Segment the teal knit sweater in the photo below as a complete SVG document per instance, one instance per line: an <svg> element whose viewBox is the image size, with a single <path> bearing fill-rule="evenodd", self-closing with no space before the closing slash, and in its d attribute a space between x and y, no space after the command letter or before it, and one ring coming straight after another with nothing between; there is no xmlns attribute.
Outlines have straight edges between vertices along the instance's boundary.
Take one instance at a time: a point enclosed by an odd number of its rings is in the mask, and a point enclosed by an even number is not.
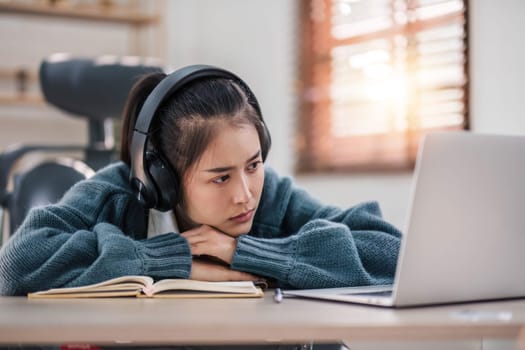
<svg viewBox="0 0 525 350"><path fill-rule="evenodd" d="M0 295L24 295L29 292L51 288L84 285L123 275L147 275L157 278L188 278L191 270L192 258L187 240L177 233L168 233L147 239L148 212L140 206L128 183L129 167L120 162L102 169L92 178L79 183L69 190L58 204L33 209L16 233L0 251ZM346 210L323 205L293 184L289 178L282 178L266 167L264 189L251 231L237 238L237 247L230 267L274 280L281 286L291 288L315 288L392 283L400 244L400 231L382 219L378 205L372 202L361 204Z"/></svg>

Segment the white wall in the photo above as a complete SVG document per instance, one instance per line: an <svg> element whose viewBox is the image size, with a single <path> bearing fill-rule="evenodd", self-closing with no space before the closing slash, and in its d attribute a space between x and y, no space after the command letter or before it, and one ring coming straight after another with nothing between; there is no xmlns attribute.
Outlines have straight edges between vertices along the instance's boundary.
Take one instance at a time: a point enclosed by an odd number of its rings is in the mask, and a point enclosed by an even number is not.
<svg viewBox="0 0 525 350"><path fill-rule="evenodd" d="M470 2L471 18L470 25L471 33L470 37L471 49L471 83L472 87L471 102L472 126L475 131L516 134L525 134L525 23L523 19L525 15L525 0L504 0L500 1L478 0Z"/></svg>
<svg viewBox="0 0 525 350"><path fill-rule="evenodd" d="M296 33L295 0L252 0L248 1L230 0L178 0L168 2L168 17L166 21L169 45L168 50L169 64L174 68L196 63L211 64L233 71L248 83L260 103L264 117L271 131L273 146L269 158L269 162L284 173L291 173L293 164L292 159L293 155L290 135L292 131L295 100L293 94L296 64L294 55L296 42Z"/></svg>
<svg viewBox="0 0 525 350"><path fill-rule="evenodd" d="M252 0L248 1L228 0L177 0L169 3L167 20L169 44L168 55L171 65L178 66L194 63L207 63L219 65L237 72L249 83L257 95L273 137L274 142L269 162L282 173L291 175L294 163L292 144L296 100L294 94L295 55L297 34L296 2L292 0ZM525 46L521 37L525 31L525 24L521 19L525 13L525 0L477 0L470 3L471 32L470 36L471 98L471 120L474 131L525 134L525 97L523 85L525 81ZM345 206L372 199L379 201L386 218L403 229L411 185L412 173L374 174L315 176L301 176L296 178L297 182L317 197L328 203Z"/></svg>

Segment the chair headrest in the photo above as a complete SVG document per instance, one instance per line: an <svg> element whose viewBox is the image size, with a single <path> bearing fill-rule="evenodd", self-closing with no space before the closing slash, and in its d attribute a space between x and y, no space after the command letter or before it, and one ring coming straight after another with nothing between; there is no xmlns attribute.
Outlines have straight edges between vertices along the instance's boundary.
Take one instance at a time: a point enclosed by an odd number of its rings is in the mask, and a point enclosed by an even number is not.
<svg viewBox="0 0 525 350"><path fill-rule="evenodd" d="M83 117L92 120L103 120L109 118L120 118L125 102L133 84L144 74L163 71L159 61L155 61L128 56L103 56L96 58L73 58L63 54L55 54L42 61L40 67L39 72L41 89L46 101L66 112L78 117Z"/></svg>

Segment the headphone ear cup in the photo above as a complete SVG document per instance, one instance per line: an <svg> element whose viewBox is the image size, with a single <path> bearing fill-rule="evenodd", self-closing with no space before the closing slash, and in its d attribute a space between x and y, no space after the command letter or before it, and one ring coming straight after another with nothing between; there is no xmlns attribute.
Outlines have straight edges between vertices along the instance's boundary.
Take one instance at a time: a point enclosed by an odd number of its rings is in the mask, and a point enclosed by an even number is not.
<svg viewBox="0 0 525 350"><path fill-rule="evenodd" d="M261 154L263 162L265 161L271 147L271 137L268 129L264 121L261 116L260 121L261 125L262 124L263 129L262 131L263 135L260 135L261 150L262 154Z"/></svg>
<svg viewBox="0 0 525 350"><path fill-rule="evenodd" d="M263 143L263 145L261 146L263 150L263 154L262 155L263 161L265 161L269 151L271 147L271 137L268 129L264 121L263 121L265 137Z"/></svg>
<svg viewBox="0 0 525 350"><path fill-rule="evenodd" d="M146 151L146 169L153 184L154 189L152 189L155 193L155 203L152 207L161 211L167 211L173 209L177 203L178 193L178 180L176 175L169 164L159 153L152 151Z"/></svg>
<svg viewBox="0 0 525 350"><path fill-rule="evenodd" d="M146 180L146 182L141 181L138 177L133 177L129 180L133 189L137 195L137 198L143 207L148 208L148 209L154 207L157 201L156 196L156 191L150 180ZM146 174L146 177L150 176Z"/></svg>

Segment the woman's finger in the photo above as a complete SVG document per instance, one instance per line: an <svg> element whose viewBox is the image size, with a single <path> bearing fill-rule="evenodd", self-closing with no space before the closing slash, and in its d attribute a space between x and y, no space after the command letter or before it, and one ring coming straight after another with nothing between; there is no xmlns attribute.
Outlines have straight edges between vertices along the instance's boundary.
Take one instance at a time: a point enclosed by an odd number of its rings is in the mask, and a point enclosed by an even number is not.
<svg viewBox="0 0 525 350"><path fill-rule="evenodd" d="M187 241L191 244L199 243L204 242L207 240L206 237L200 236L191 236L189 237L185 237Z"/></svg>
<svg viewBox="0 0 525 350"><path fill-rule="evenodd" d="M194 235L199 235L201 234L203 230L203 226L201 224L201 226L191 229L181 233L181 236L187 237L196 236Z"/></svg>

